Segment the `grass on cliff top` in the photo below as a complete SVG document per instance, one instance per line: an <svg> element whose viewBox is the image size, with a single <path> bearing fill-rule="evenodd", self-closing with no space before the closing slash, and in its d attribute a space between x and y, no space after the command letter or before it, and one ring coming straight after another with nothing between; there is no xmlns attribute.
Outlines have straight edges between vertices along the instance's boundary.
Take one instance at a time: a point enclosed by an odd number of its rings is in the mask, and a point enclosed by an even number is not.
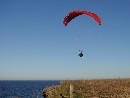
<svg viewBox="0 0 130 98"><path fill-rule="evenodd" d="M73 98L130 98L130 79L102 79L98 80L96 79L94 80L66 80L61 82L60 85L53 86L48 88L44 89L44 92L49 96L46 98L61 98L62 95L62 98L69 98L70 94L70 83L73 87L73 92L72 90Z"/></svg>

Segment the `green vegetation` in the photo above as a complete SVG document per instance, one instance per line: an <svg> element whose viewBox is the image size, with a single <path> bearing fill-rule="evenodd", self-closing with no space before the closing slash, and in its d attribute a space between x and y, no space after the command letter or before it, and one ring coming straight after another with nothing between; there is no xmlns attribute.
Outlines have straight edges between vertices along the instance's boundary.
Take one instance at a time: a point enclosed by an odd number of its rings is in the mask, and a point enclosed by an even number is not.
<svg viewBox="0 0 130 98"><path fill-rule="evenodd" d="M106 79L98 80L94 79L96 80L75 80L69 81L71 80L62 81L60 84L60 85L50 87L43 90L43 95L46 95L46 98L70 98L70 84L73 85L73 98L130 98L130 79Z"/></svg>

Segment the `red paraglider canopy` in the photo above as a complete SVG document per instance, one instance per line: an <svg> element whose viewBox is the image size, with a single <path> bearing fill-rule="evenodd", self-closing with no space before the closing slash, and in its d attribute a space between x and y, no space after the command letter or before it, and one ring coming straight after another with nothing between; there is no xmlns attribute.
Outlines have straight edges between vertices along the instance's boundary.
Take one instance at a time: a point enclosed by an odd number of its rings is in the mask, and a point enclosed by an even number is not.
<svg viewBox="0 0 130 98"><path fill-rule="evenodd" d="M85 14L90 16L97 21L100 26L101 24L101 20L99 16L98 16L94 13L86 11L80 10L76 10L71 12L65 17L63 22L66 27L70 21L76 17L80 15Z"/></svg>

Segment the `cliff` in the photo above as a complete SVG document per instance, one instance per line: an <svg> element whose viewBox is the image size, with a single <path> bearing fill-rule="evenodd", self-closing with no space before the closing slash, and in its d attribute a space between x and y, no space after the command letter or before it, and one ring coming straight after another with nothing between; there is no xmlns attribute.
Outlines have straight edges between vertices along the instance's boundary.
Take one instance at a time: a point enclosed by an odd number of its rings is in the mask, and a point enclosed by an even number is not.
<svg viewBox="0 0 130 98"><path fill-rule="evenodd" d="M130 79L104 79L100 80L72 80L72 81L70 80L66 80L61 82L60 85L58 85L46 88L43 91L43 96L46 98L70 98L70 83L73 87L73 90L71 92L73 95L72 94L71 98L130 98Z"/></svg>

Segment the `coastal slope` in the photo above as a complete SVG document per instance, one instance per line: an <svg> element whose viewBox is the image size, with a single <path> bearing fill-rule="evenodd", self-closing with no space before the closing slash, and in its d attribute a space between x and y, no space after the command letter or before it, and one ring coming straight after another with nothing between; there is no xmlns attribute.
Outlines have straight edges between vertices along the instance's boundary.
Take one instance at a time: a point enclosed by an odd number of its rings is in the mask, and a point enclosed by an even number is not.
<svg viewBox="0 0 130 98"><path fill-rule="evenodd" d="M54 86L46 88L43 90L43 94L44 98L70 98L70 96L73 98L130 98L130 79L97 79L93 80L69 80L61 81L59 85ZM74 87L73 88L70 93L70 86ZM73 95L70 95L71 93Z"/></svg>

